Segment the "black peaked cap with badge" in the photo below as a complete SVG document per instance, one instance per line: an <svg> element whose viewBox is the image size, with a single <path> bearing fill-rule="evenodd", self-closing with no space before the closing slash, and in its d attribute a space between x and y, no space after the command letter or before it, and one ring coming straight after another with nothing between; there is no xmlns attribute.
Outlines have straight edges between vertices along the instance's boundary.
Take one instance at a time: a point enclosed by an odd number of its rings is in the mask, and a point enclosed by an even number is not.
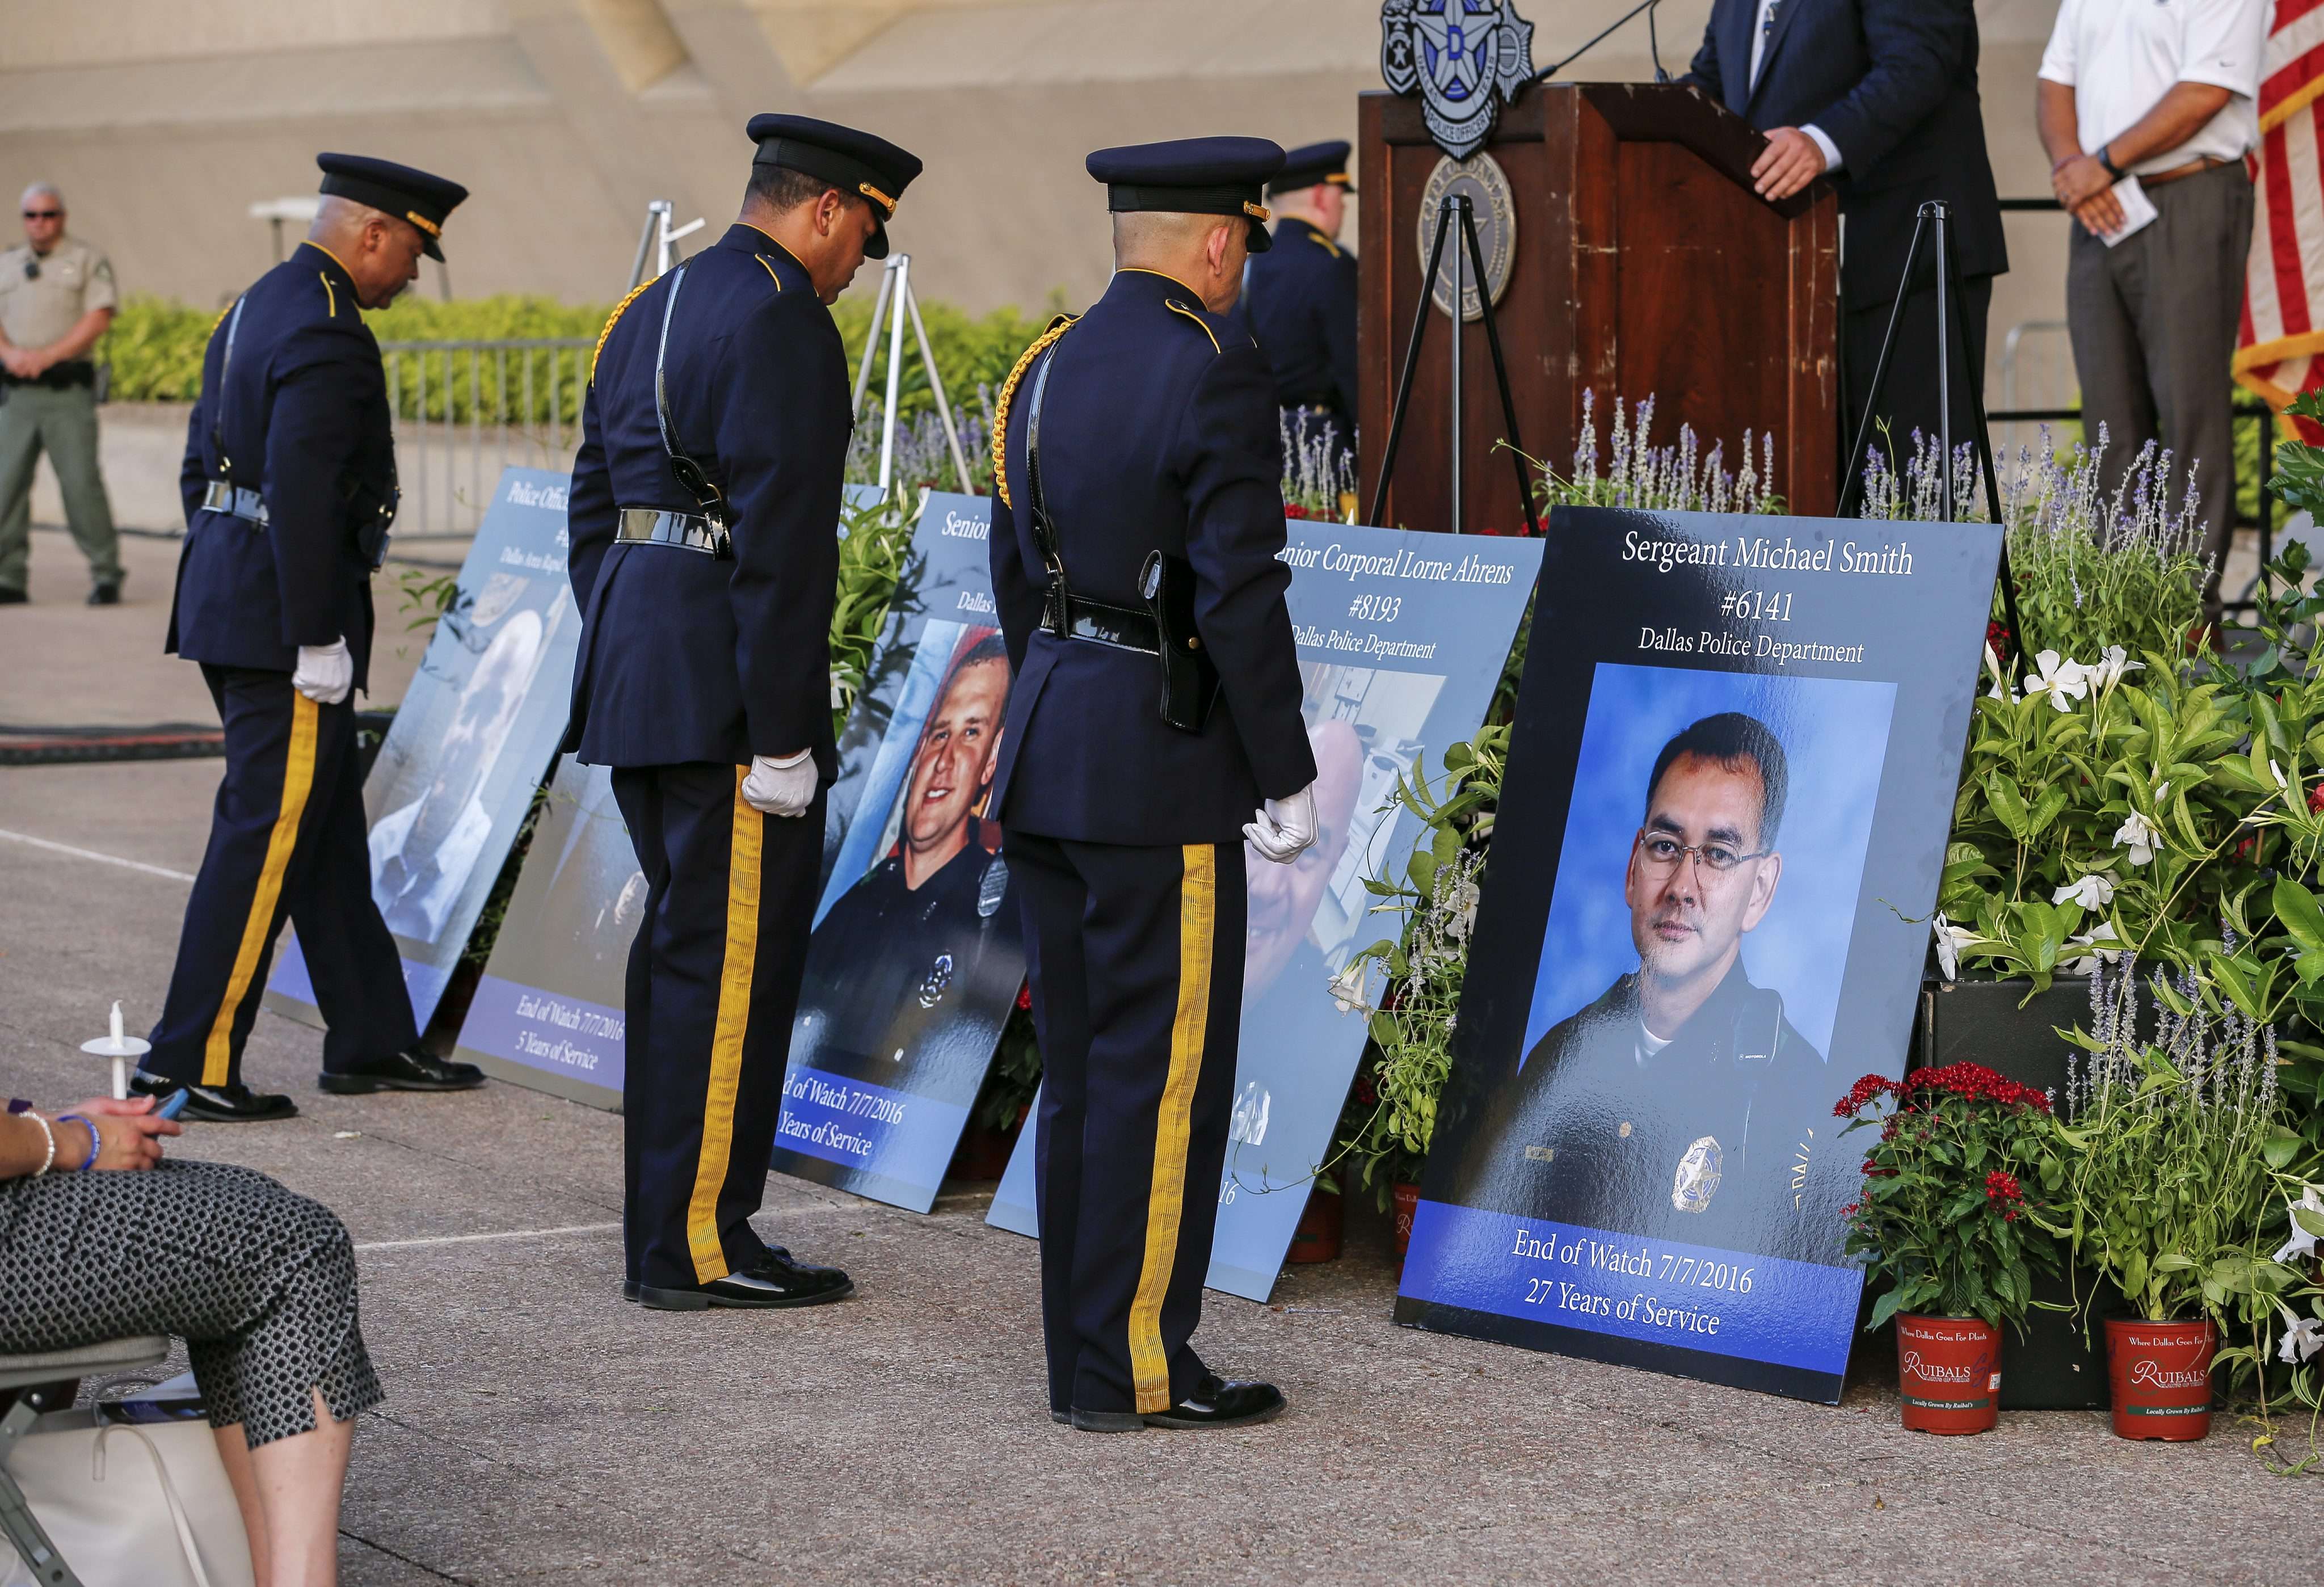
<svg viewBox="0 0 2324 1587"><path fill-rule="evenodd" d="M459 184L398 162L364 156L323 152L316 161L324 176L318 190L326 196L342 197L410 223L421 233L425 254L440 262L445 258L439 245L443 225L452 210L468 197L468 189Z"/></svg>
<svg viewBox="0 0 2324 1587"><path fill-rule="evenodd" d="M753 164L782 167L829 182L840 191L862 195L870 204L876 220L874 234L865 251L867 258L882 259L890 253L885 226L894 216L907 186L922 173L923 162L916 156L879 136L824 120L792 115L770 113L752 116L747 126L748 136L758 145Z"/></svg>
<svg viewBox="0 0 2324 1587"><path fill-rule="evenodd" d="M1272 244L1265 226L1270 217L1262 201L1267 185L1285 165L1284 151L1272 141L1250 137L1217 136L1102 149L1086 156L1087 173L1109 188L1109 210L1114 213L1156 212L1247 217L1249 223L1250 252L1264 253Z"/></svg>
<svg viewBox="0 0 2324 1587"><path fill-rule="evenodd" d="M1356 191L1347 167L1352 145L1345 141L1333 141L1305 145L1287 151L1282 169L1269 180L1266 190L1269 196L1296 192L1323 184L1337 186L1351 193Z"/></svg>

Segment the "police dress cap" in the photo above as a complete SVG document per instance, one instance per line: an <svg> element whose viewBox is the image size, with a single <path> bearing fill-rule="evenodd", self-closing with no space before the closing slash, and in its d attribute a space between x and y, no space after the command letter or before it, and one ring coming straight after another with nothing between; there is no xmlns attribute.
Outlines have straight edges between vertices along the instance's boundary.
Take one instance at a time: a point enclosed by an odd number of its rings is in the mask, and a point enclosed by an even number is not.
<svg viewBox="0 0 2324 1587"><path fill-rule="evenodd" d="M1266 189L1269 196L1299 191L1323 184L1335 185L1351 193L1356 191L1347 167L1351 146L1347 141L1332 141L1305 145L1287 151L1283 167L1269 181Z"/></svg>
<svg viewBox="0 0 2324 1587"><path fill-rule="evenodd" d="M1280 170L1286 158L1280 146L1266 139L1225 136L1181 140L1105 149L1090 153L1084 164L1091 177L1107 185L1111 213L1155 212L1248 217L1250 251L1265 252L1272 244L1265 226L1271 216L1261 201L1267 182Z"/></svg>
<svg viewBox="0 0 2324 1587"><path fill-rule="evenodd" d="M468 189L455 182L396 162L364 156L326 152L317 155L317 164L324 174L319 190L323 195L342 197L410 223L421 233L425 254L438 261L445 259L439 245L442 226L451 211L468 197Z"/></svg>
<svg viewBox="0 0 2324 1587"><path fill-rule="evenodd" d="M911 153L876 135L823 120L788 114L762 114L751 118L746 132L758 146L753 164L780 166L828 182L841 192L862 195L870 205L875 220L874 233L865 250L867 258L882 259L890 253L885 224L892 218L906 188L923 171L923 162Z"/></svg>

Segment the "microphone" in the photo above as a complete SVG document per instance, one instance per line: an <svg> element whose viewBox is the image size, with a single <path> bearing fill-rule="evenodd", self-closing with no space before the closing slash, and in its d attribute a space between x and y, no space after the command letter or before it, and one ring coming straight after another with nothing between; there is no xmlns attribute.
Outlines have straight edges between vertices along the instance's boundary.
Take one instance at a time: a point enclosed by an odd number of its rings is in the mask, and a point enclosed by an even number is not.
<svg viewBox="0 0 2324 1587"><path fill-rule="evenodd" d="M1650 51L1655 65L1655 81L1662 85L1672 80L1660 60L1653 12L1662 0L1641 0L1641 4L1637 5L1563 59L1538 71L1527 80L1528 85L1545 81L1582 57L1609 35L1643 13L1648 16Z"/></svg>

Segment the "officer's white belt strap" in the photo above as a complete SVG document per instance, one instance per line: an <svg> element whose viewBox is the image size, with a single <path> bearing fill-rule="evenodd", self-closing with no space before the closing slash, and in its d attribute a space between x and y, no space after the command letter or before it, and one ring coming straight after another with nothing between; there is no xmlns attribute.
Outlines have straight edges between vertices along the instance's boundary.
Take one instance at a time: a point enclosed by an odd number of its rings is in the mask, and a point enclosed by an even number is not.
<svg viewBox="0 0 2324 1587"><path fill-rule="evenodd" d="M245 488L234 486L223 481L212 481L208 484L202 505L204 510L226 513L261 526L267 524L269 518L267 508L260 493Z"/></svg>
<svg viewBox="0 0 2324 1587"><path fill-rule="evenodd" d="M731 535L705 516L661 509L625 508L620 510L616 537L619 541L674 546L724 558L731 552Z"/></svg>

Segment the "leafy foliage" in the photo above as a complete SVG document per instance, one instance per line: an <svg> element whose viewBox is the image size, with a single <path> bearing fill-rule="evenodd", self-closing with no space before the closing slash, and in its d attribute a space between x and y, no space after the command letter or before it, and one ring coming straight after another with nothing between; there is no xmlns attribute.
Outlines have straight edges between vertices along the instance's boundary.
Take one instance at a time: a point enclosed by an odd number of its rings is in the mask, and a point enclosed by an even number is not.
<svg viewBox="0 0 2324 1587"><path fill-rule="evenodd" d="M1848 1223L1847 1252L1865 1257L1868 1281L1888 1286L1875 1303L1868 1326L1876 1328L1897 1313L1981 1319L1991 1326L2021 1322L2032 1302L2032 1269L2055 1270L2057 1243L2035 1226L2041 1207L2024 1194L2044 1161L2058 1160L2056 1129L2047 1097L1970 1062L1916 1072L1898 1084L1875 1074L1863 1076L1833 1111L1849 1121L1842 1135L1876 1124L1881 1133L1866 1156L1861 1197L1842 1211Z"/></svg>

